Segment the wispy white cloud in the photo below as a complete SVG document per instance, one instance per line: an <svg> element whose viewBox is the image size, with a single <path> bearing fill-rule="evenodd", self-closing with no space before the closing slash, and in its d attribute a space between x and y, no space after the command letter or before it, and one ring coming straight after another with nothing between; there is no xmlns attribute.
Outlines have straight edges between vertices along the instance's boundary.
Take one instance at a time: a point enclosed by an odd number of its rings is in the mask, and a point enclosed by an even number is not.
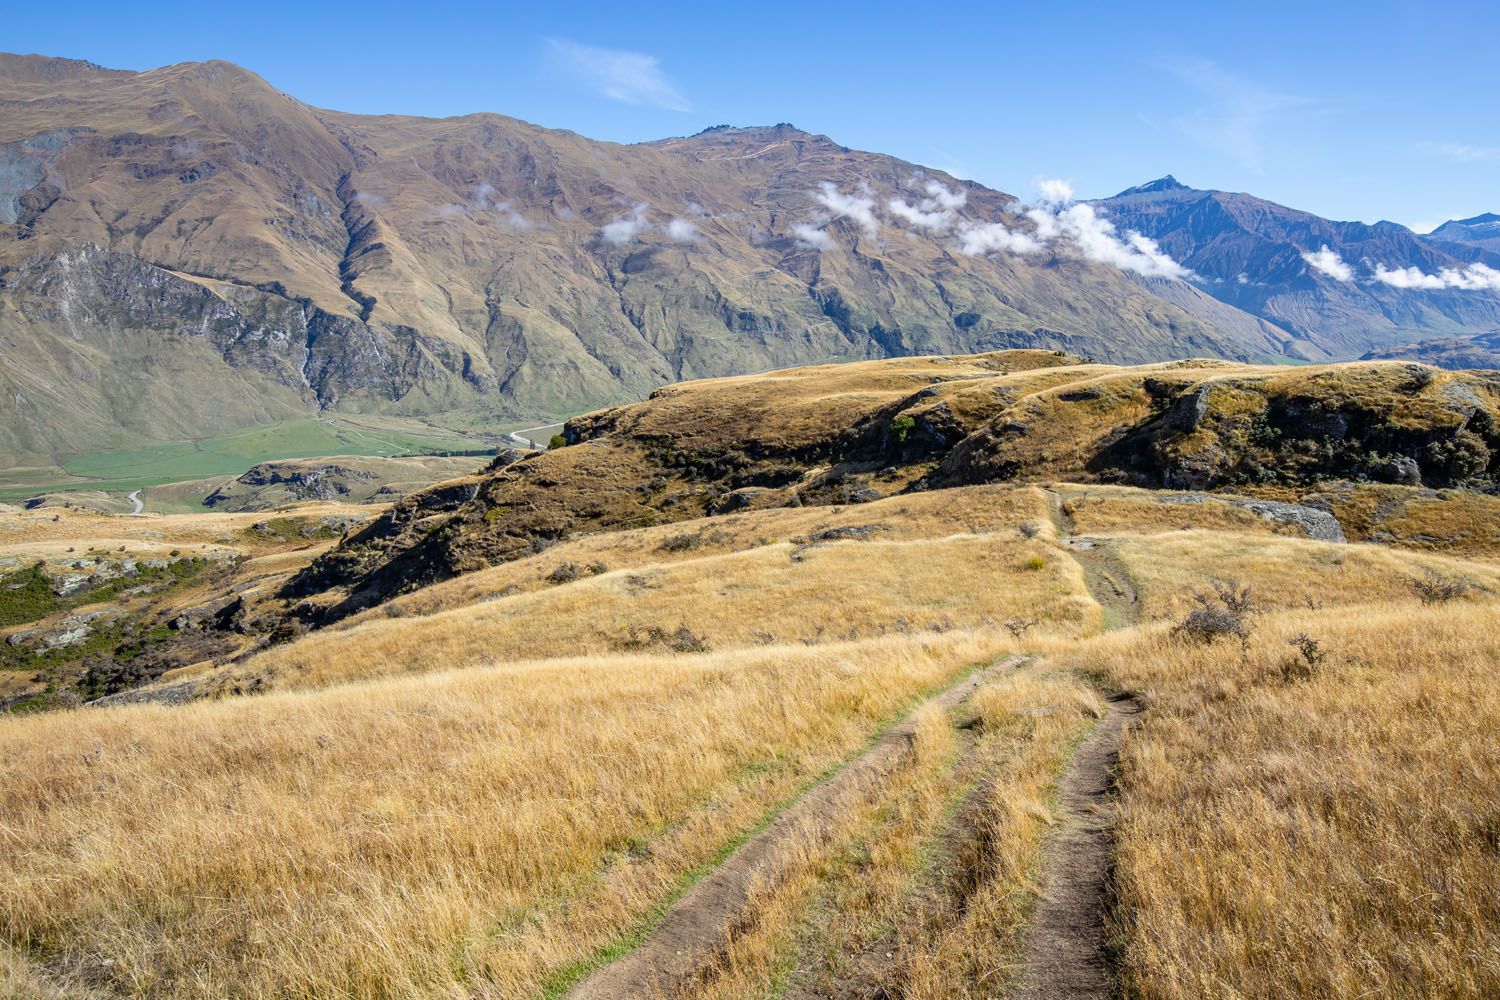
<svg viewBox="0 0 1500 1000"><path fill-rule="evenodd" d="M879 224L874 212L875 201L867 192L858 194L843 194L834 183L824 181L820 185L819 190L813 197L832 214L833 219L846 218L857 224L866 235L872 237L878 233Z"/></svg>
<svg viewBox="0 0 1500 1000"><path fill-rule="evenodd" d="M1369 268L1369 277L1363 280L1402 290L1430 291L1443 290L1483 291L1500 292L1500 271L1480 263L1473 263L1460 268L1444 268L1434 273L1425 272L1415 266L1389 267L1382 263L1365 260L1365 266ZM1315 253L1302 253L1303 260L1312 268L1341 282L1356 281L1354 268L1335 251L1324 245Z"/></svg>
<svg viewBox="0 0 1500 1000"><path fill-rule="evenodd" d="M1312 104L1307 98L1275 91L1227 71L1216 63L1205 59L1188 59L1164 66L1205 100L1203 105L1173 120L1173 127L1194 140L1231 158L1246 169L1259 173L1264 171L1264 134L1282 112Z"/></svg>
<svg viewBox="0 0 1500 1000"><path fill-rule="evenodd" d="M1303 260L1313 269L1340 282L1351 282L1354 276L1353 268L1334 250L1325 244L1316 252L1305 252L1301 254Z"/></svg>
<svg viewBox="0 0 1500 1000"><path fill-rule="evenodd" d="M621 245L635 241L640 235L650 227L646 214L648 206L644 203L639 203L634 206L630 215L616 219L603 226L600 234L602 239L613 245Z"/></svg>
<svg viewBox="0 0 1500 1000"><path fill-rule="evenodd" d="M1074 194L1074 189L1071 184L1064 180L1058 179L1039 178L1036 182L1041 194L1041 201L1047 204L1064 205L1073 200Z"/></svg>
<svg viewBox="0 0 1500 1000"><path fill-rule="evenodd" d="M691 222L681 218L673 218L667 225L665 230L668 238L676 242L692 242L697 239L698 233L696 226Z"/></svg>
<svg viewBox="0 0 1500 1000"><path fill-rule="evenodd" d="M639 106L648 106L683 112L691 110L689 103L663 72L658 58L647 54L591 46L566 39L554 38L547 42L548 59L555 69L585 84L604 96L623 103Z"/></svg>
<svg viewBox="0 0 1500 1000"><path fill-rule="evenodd" d="M945 231L954 224L957 211L965 205L968 196L962 191L954 192L937 180L927 180L922 186L927 195L913 204L903 198L895 197L888 201L887 206L892 215L914 227L935 232Z"/></svg>
<svg viewBox="0 0 1500 1000"><path fill-rule="evenodd" d="M1419 150L1427 155L1439 157L1457 162L1479 162L1500 160L1500 147L1480 146L1457 142L1424 142L1419 144Z"/></svg>
<svg viewBox="0 0 1500 1000"><path fill-rule="evenodd" d="M1018 254L1032 253L1052 243L1068 243L1085 258L1146 276L1185 279L1193 276L1192 272L1160 249L1156 242L1135 231L1120 231L1090 205L1073 202L1073 188L1066 181L1038 178L1039 199L1032 204L1016 203L1011 208L1032 222L1033 230L1026 232L998 222L982 223L965 220L958 225L959 251L970 256L1000 251Z"/></svg>
<svg viewBox="0 0 1500 1000"><path fill-rule="evenodd" d="M474 187L467 203L461 204L451 202L438 205L434 211L438 218L448 219L483 214L493 214L503 223L517 229L530 229L534 224L514 209L508 200L495 200L496 190L491 184L482 181Z"/></svg>
<svg viewBox="0 0 1500 1000"><path fill-rule="evenodd" d="M1155 241L1137 232L1128 230L1120 234L1113 223L1098 214L1092 205L1077 203L1061 207L1044 205L1032 209L1027 213L1038 225L1039 234L1045 227L1044 220L1072 241L1086 258L1145 276L1184 279L1192 276L1192 272L1161 250Z"/></svg>
<svg viewBox="0 0 1500 1000"><path fill-rule="evenodd" d="M960 252L967 256L974 256L998 252L1006 252L1016 254L1028 254L1042 249L1043 244L1032 236L1017 230L1013 230L999 222L986 223L965 223L960 226L958 233Z"/></svg>
<svg viewBox="0 0 1500 1000"><path fill-rule="evenodd" d="M1450 289L1472 291L1489 291L1500 292L1500 271L1479 263L1469 264L1461 269L1445 268L1434 274L1425 273L1416 267L1389 268L1377 263L1373 269L1374 281L1399 289L1422 290L1441 290Z"/></svg>
<svg viewBox="0 0 1500 1000"><path fill-rule="evenodd" d="M836 243L826 231L811 224L805 223L797 223L792 226L790 231L796 239L799 246L821 251L830 251L836 249Z"/></svg>

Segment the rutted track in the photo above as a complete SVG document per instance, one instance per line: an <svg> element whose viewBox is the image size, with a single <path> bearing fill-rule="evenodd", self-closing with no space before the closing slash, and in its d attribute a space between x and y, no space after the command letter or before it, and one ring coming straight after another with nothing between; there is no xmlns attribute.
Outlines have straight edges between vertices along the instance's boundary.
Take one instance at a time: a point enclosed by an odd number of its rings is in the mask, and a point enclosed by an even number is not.
<svg viewBox="0 0 1500 1000"><path fill-rule="evenodd" d="M985 682L1024 661L1013 657L967 675L882 732L872 746L799 799L676 902L638 948L622 958L595 971L567 995L582 1000L621 1000L680 992L718 956L750 903L752 890L758 884L775 881L786 862L785 847L806 830L823 825L897 767L916 731L920 708L933 707L950 712Z"/></svg>
<svg viewBox="0 0 1500 1000"><path fill-rule="evenodd" d="M1078 748L1061 781L1058 802L1066 817L1063 825L1052 833L1043 848L1042 865L1044 884L1025 937L1021 970L1012 1000L1106 1000L1119 994L1108 953L1108 877L1113 848L1115 776L1121 747L1130 719L1141 710L1135 698L1121 695L1109 699L1109 712Z"/></svg>
<svg viewBox="0 0 1500 1000"><path fill-rule="evenodd" d="M1056 528L1059 540L1084 572L1087 588L1103 610L1102 628L1107 629L1130 626L1138 622L1140 613L1139 598L1127 568L1113 550L1109 539L1072 535L1075 525L1065 509L1060 496L1053 490L1046 490L1050 514Z"/></svg>

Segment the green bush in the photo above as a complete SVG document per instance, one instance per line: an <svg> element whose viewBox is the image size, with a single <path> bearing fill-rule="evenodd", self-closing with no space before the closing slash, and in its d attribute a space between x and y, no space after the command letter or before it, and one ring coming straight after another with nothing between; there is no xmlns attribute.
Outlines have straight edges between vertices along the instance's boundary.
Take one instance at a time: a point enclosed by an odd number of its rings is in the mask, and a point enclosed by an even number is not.
<svg viewBox="0 0 1500 1000"><path fill-rule="evenodd" d="M0 628L32 621L51 613L61 607L62 601L52 590L51 583L42 570L42 563L0 577Z"/></svg>
<svg viewBox="0 0 1500 1000"><path fill-rule="evenodd" d="M910 433L915 427L915 419L908 414L900 414L892 420L889 429L889 435L892 442L897 445L904 444Z"/></svg>

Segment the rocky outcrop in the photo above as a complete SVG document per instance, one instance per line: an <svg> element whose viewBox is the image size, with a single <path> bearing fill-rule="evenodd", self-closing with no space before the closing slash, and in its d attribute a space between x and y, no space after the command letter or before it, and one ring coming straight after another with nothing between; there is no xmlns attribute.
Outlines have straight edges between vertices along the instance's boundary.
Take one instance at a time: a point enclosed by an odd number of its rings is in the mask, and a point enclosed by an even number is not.
<svg viewBox="0 0 1500 1000"><path fill-rule="evenodd" d="M1161 497L1159 502L1166 504L1199 504L1207 502L1218 502L1249 511L1269 522L1294 528L1307 537L1316 540L1341 543L1348 541L1338 520L1329 511L1307 505L1209 494L1175 494Z"/></svg>

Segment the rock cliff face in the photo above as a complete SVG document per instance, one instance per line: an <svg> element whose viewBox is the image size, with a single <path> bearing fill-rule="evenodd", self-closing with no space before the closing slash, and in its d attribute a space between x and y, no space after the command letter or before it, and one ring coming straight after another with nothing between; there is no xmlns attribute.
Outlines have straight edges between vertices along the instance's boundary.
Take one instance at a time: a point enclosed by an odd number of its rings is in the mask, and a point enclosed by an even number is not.
<svg viewBox="0 0 1500 1000"><path fill-rule="evenodd" d="M1126 363L1188 354L1267 360L1288 354L1288 333L1222 304L1189 283L1165 279L1148 286L1059 242L1033 254L962 252L960 228L996 224L1026 229L1010 195L788 127L712 129L695 136L630 146L602 143L491 114L444 120L346 115L307 107L229 63L193 63L134 73L34 57L0 56L0 334L8 363L0 374L0 453L46 457L155 439L195 437L318 410L383 411L472 426L477 419L556 417L640 398L665 382L827 360L1024 347L1060 349Z"/></svg>

